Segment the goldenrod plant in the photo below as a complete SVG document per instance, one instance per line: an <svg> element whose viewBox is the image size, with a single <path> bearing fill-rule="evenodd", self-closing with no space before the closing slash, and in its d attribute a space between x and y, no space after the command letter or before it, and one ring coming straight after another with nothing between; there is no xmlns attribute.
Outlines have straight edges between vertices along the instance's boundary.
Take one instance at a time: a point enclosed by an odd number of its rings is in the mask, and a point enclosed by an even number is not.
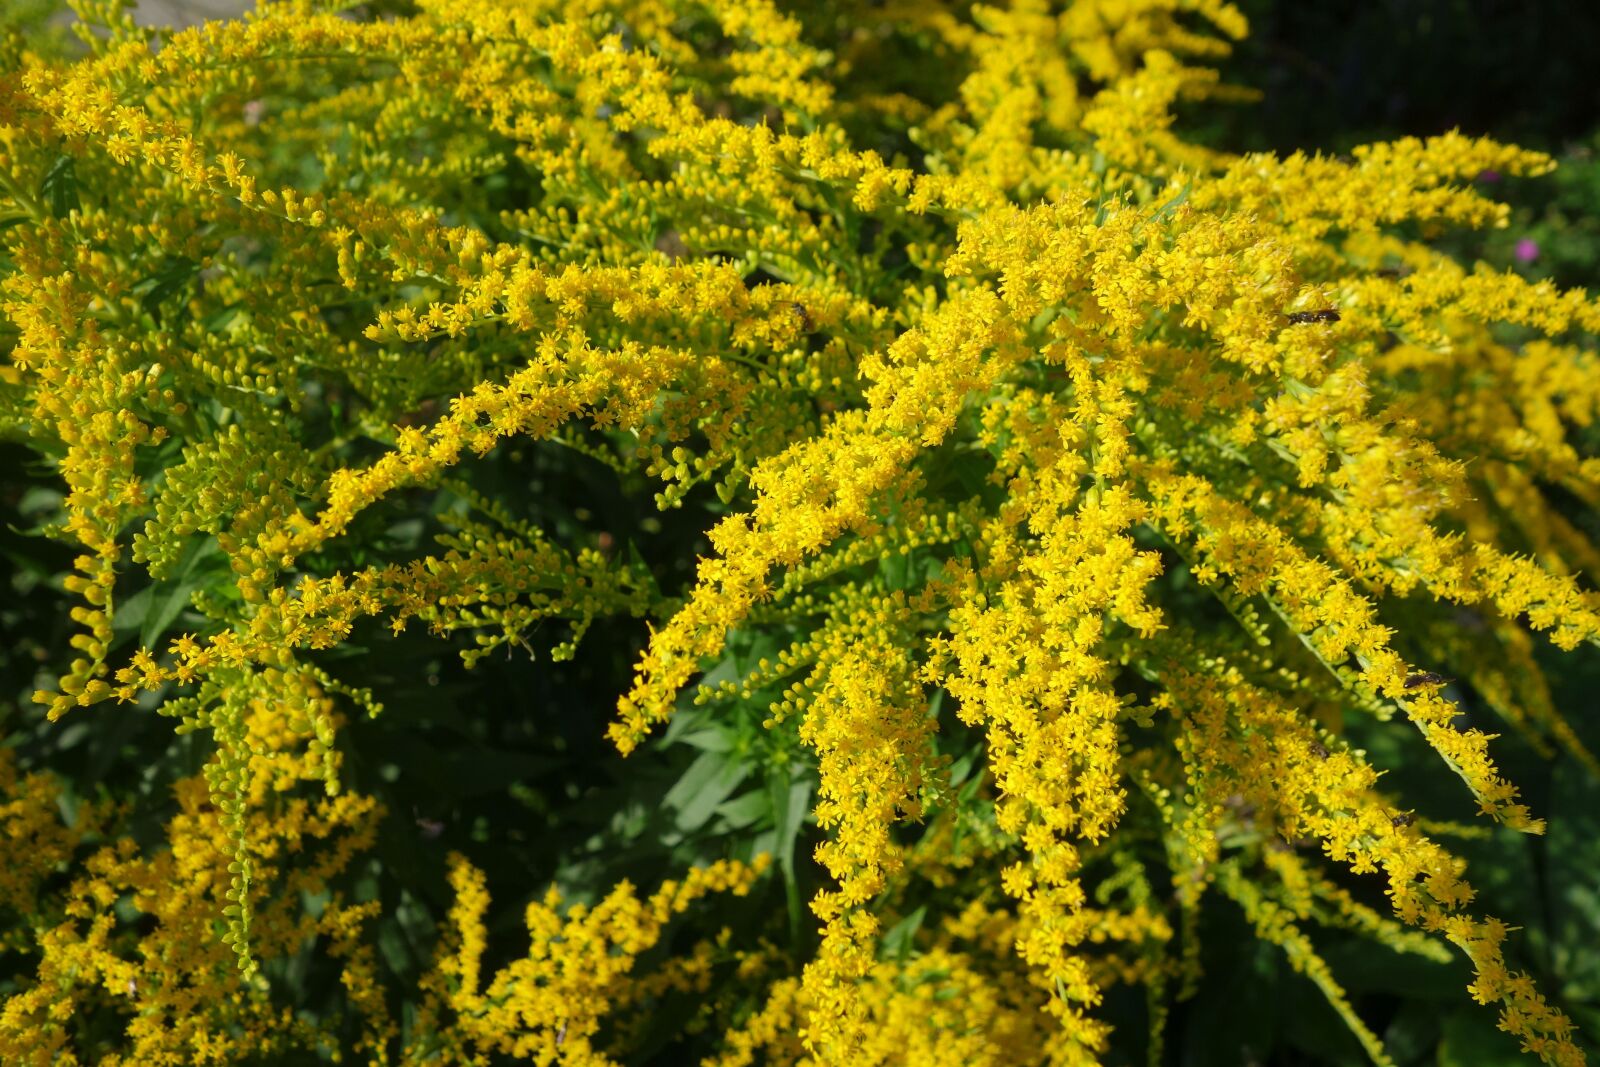
<svg viewBox="0 0 1600 1067"><path fill-rule="evenodd" d="M34 704L10 709L0 774L6 978L0 1044L5 1063L1065 1064L1167 1062L1167 1020L1208 981L1208 911L1220 904L1318 989L1373 1064L1396 1062L1322 950L1329 932L1447 969L1534 1061L1570 1067L1586 1060L1570 1016L1514 962L1517 917L1483 911L1454 843L1496 827L1538 835L1545 815L1498 766L1495 731L1600 772L1545 684L1539 642L1567 652L1600 640L1599 550L1574 516L1597 505L1600 304L1587 294L1449 258L1432 239L1506 220L1478 176L1543 174L1547 156L1458 134L1371 144L1349 155L1232 156L1185 139L1179 109L1250 106L1211 66L1248 27L1224 0L812 3L763 0L429 0L367 18L332 0L263 0L245 18L178 31L140 29L119 0L73 0L83 47L72 60L8 36L0 59L0 432L28 461L30 536L62 546L70 573L44 588L71 635L38 634ZM474 756L500 814L463 827L427 809L437 732L512 728L516 696L454 701L432 656L459 657L452 678L517 662L556 672L597 644L632 660L632 681L563 694L569 774ZM151 761L131 793L50 764L65 734L142 739ZM620 840L663 828L657 849L623 873ZM1367 738L1386 738L1411 776L1402 790ZM515 868L496 854L497 834L540 860ZM585 793L581 773L627 787Z"/></svg>

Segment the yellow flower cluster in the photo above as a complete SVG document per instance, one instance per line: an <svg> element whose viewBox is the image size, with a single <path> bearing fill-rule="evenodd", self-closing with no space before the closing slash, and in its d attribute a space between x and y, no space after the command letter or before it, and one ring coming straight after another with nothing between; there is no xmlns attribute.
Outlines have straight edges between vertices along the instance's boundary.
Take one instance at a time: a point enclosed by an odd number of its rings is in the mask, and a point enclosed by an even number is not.
<svg viewBox="0 0 1600 1067"><path fill-rule="evenodd" d="M1532 649L1600 644L1599 551L1564 502L1600 507L1600 459L1580 436L1600 420L1600 301L1456 261L1407 235L1414 227L1503 225L1474 176L1548 171L1543 155L1455 134L1366 146L1346 158L1223 155L1182 139L1178 102L1248 96L1206 67L1248 28L1224 0L1011 0L997 4L781 5L762 0L421 0L409 17L358 22L331 0L264 0L251 18L152 36L107 9L77 62L0 52L0 426L47 461L62 490L48 533L76 555L62 588L78 631L34 697L47 719L161 715L211 743L149 813L103 800L68 806L58 780L0 747L0 947L29 961L0 1004L0 1060L19 1063L226 1063L299 1054L380 1062L624 1063L675 1017L711 1063L1089 1063L1160 1053L1170 1005L1202 983L1199 911L1215 891L1322 991L1378 1065L1391 1060L1307 932L1317 923L1437 962L1459 949L1475 971L1470 993L1546 1064L1583 1063L1571 1022L1505 960L1506 924L1475 912L1462 861L1433 839L1350 736L1415 727L1481 815L1526 832L1545 825L1495 763L1478 708L1502 718L1540 750L1600 766L1553 704ZM452 852L429 966L407 975L372 929L397 905L362 880L386 814L377 789L346 788L383 692L343 678L343 665L412 623L470 666L513 646L567 660L594 628L647 619L651 631L608 728L623 757L692 706L698 723L761 725L737 755L782 798L803 777L818 877L809 930L764 928L759 945L698 917L698 898L765 887L776 833L710 859L666 842L683 875L642 898L627 879L535 898L507 952L482 867ZM550 454L644 487L706 538L687 585L636 550L657 517L602 527L586 505L524 517ZM1117 984L1143 990L1149 1035L1115 1032L1098 1009ZM284 989L312 966L338 976L328 1012L297 1011ZM1365 904L1334 871L1379 885L1393 916Z"/></svg>
<svg viewBox="0 0 1600 1067"><path fill-rule="evenodd" d="M9 864L23 863L8 876L6 908L29 937L9 948L37 957L36 978L0 1008L0 1055L7 1063L232 1063L255 1056L277 1057L329 1048L329 1038L273 1000L254 963L288 959L319 940L340 961L341 982L352 992L349 1022L363 1048L380 1049L392 1036L393 1024L381 995L375 995L372 947L356 943L377 902L354 903L327 892L329 883L371 848L381 809L371 798L350 794L317 798L297 795L294 786L321 773L271 702L257 698L245 710L241 727L248 735L250 784L242 799L218 795L213 783L227 756L220 751L200 773L174 783L175 812L160 829L160 844L146 848L131 834L128 810L80 810L64 825L59 786L36 774L19 781L7 760L1 779ZM86 1020L100 1013L119 1020L115 1052L84 1043ZM252 966L240 968L234 933L240 913L254 915L248 926ZM249 881L241 882L240 851L249 856ZM71 874L70 882L41 879L60 868ZM234 847L235 827L244 833L243 850ZM31 842L29 854L10 851Z"/></svg>
<svg viewBox="0 0 1600 1067"><path fill-rule="evenodd" d="M682 881L666 883L642 900L625 880L594 906L574 905L561 915L562 895L554 888L526 908L526 925L532 944L527 958L516 960L486 979L481 970L488 937L482 919L490 901L484 875L457 853L450 860L450 884L455 893L447 945L427 981L443 1003L432 1009L453 1013L456 1021L449 1038L456 1055L474 1059L490 1051L541 1064L558 1063L602 1067L618 1062L594 1046L602 1018L615 1008L626 1008L676 986L693 990L700 967L680 967L661 976L633 977L637 958L656 944L668 922L708 893L746 894L768 865L765 857L751 864L723 861L690 871Z"/></svg>

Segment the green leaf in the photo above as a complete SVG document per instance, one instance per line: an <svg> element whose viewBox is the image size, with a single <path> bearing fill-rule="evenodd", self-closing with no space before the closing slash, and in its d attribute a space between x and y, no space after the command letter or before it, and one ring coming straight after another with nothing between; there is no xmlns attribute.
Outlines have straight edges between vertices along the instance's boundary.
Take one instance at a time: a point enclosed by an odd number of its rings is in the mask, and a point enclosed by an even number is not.
<svg viewBox="0 0 1600 1067"><path fill-rule="evenodd" d="M774 634L765 631L753 632L736 631L737 639L741 647L732 660L735 676L740 677L755 670L760 660L774 656L779 646L778 640ZM729 645L732 649L735 638L730 635ZM710 682L711 676L707 675L706 681Z"/></svg>
<svg viewBox="0 0 1600 1067"><path fill-rule="evenodd" d="M206 538L191 546L173 578L148 585L119 605L113 616L113 630L127 636L137 631L140 645L152 649L158 640L171 629L183 613L190 608L192 593L210 585L225 570L222 555L214 539Z"/></svg>
<svg viewBox="0 0 1600 1067"><path fill-rule="evenodd" d="M1549 866L1546 884L1549 927L1546 932L1554 969L1576 999L1600 1003L1600 954L1593 950L1600 945L1600 839L1600 783L1571 758L1560 760L1553 769L1548 814L1548 832L1542 845Z"/></svg>
<svg viewBox="0 0 1600 1067"><path fill-rule="evenodd" d="M974 769L978 767L983 751L981 744L975 744L962 753L950 766L950 786L957 787L963 785L973 773Z"/></svg>
<svg viewBox="0 0 1600 1067"><path fill-rule="evenodd" d="M764 791L752 790L723 803L716 808L715 813L721 829L736 830L744 829L759 823L771 814L771 800Z"/></svg>
<svg viewBox="0 0 1600 1067"><path fill-rule="evenodd" d="M1403 1004L1382 1035L1384 1046L1396 1063L1401 1065L1420 1064L1430 1055L1438 1045L1440 1034L1439 1010L1437 1006L1419 1001L1411 1001Z"/></svg>
<svg viewBox="0 0 1600 1067"><path fill-rule="evenodd" d="M241 318L248 318L248 312L234 302L212 313L203 320L202 324L208 333L219 333L226 332L233 323Z"/></svg>
<svg viewBox="0 0 1600 1067"><path fill-rule="evenodd" d="M1180 1063L1221 1067L1272 1062L1272 1051L1278 1047L1285 1018L1287 966L1278 947L1256 939L1241 917L1213 907L1207 910L1203 919L1208 952L1205 962L1205 977L1195 997L1181 1005L1182 1028L1172 1036ZM1299 1058L1283 1062L1304 1062Z"/></svg>
<svg viewBox="0 0 1600 1067"><path fill-rule="evenodd" d="M40 184L39 195L48 205L53 218L65 218L79 206L78 190L74 157L63 153L54 160Z"/></svg>
<svg viewBox="0 0 1600 1067"><path fill-rule="evenodd" d="M881 940L884 955L891 959L902 961L906 959L914 945L915 936L920 929L926 914L926 906L921 906L907 915L885 932Z"/></svg>
<svg viewBox="0 0 1600 1067"><path fill-rule="evenodd" d="M912 566L911 555L892 551L887 557L880 560L879 569L889 590L901 591L910 587Z"/></svg>
<svg viewBox="0 0 1600 1067"><path fill-rule="evenodd" d="M699 829L708 821L718 808L748 776L749 768L741 757L723 752L706 752L699 756L662 800L663 808L674 813L674 823L679 830L687 833Z"/></svg>
<svg viewBox="0 0 1600 1067"><path fill-rule="evenodd" d="M729 752L735 747L735 738L728 731L713 727L683 734L674 738L674 742L683 744L708 752Z"/></svg>
<svg viewBox="0 0 1600 1067"><path fill-rule="evenodd" d="M1189 182L1184 185L1180 192L1151 215L1148 221L1159 224L1163 224L1170 219L1187 200L1192 189L1193 182Z"/></svg>
<svg viewBox="0 0 1600 1067"><path fill-rule="evenodd" d="M803 918L803 903L797 876L796 853L800 831L809 812L809 799L813 783L807 778L794 778L794 764L767 779L774 819L774 841L773 852L784 880L788 914L792 937L798 938Z"/></svg>
<svg viewBox="0 0 1600 1067"><path fill-rule="evenodd" d="M189 287L199 273L200 267L199 263L186 257L167 256L156 270L133 284L130 291L140 299L141 306L148 314L157 315L161 304L167 299Z"/></svg>
<svg viewBox="0 0 1600 1067"><path fill-rule="evenodd" d="M1517 1039L1498 1029L1495 1010L1491 1007L1476 1007L1468 1006L1445 1017L1442 1023L1442 1036L1437 1055L1437 1067L1497 1067L1524 1062Z"/></svg>

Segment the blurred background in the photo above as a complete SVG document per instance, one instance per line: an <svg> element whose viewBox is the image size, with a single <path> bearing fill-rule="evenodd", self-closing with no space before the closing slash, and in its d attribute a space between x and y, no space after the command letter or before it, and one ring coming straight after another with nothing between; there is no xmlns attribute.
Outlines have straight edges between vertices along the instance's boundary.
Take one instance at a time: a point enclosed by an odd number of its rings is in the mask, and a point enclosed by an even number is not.
<svg viewBox="0 0 1600 1067"><path fill-rule="evenodd" d="M135 7L136 16L142 24L157 26L188 26L212 19L236 17L253 6L251 0L141 0Z"/></svg>
<svg viewBox="0 0 1600 1067"><path fill-rule="evenodd" d="M1346 3L1293 3L1276 0L1234 0L1249 18L1251 34L1221 67L1225 81L1261 91L1262 99L1248 105L1197 108L1193 125L1210 144L1235 151L1347 150L1357 144L1406 136L1429 136L1456 128L1553 153L1562 163L1554 175L1530 181L1506 181L1491 173L1481 179L1515 207L1511 227L1477 241L1450 234L1445 240L1457 253L1567 285L1600 288L1600 3L1595 0L1363 0Z"/></svg>
<svg viewBox="0 0 1600 1067"><path fill-rule="evenodd" d="M1364 0L1358 3L1287 3L1280 0L1234 0L1250 19L1251 34L1222 69L1227 80L1257 88L1266 95L1229 132L1238 148L1282 150L1310 145L1342 150L1362 141L1409 134L1426 135L1455 127L1547 149L1588 136L1600 120L1600 5L1590 0Z"/></svg>

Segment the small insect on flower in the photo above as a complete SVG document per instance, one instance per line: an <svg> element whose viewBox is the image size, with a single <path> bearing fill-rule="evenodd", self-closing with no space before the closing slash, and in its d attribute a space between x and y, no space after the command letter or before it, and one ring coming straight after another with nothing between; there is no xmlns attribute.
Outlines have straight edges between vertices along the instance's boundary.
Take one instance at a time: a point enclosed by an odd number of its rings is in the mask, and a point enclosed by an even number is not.
<svg viewBox="0 0 1600 1067"><path fill-rule="evenodd" d="M1439 685L1448 684L1450 680L1434 672L1422 672L1410 675L1405 679L1404 688L1408 690L1430 685Z"/></svg>
<svg viewBox="0 0 1600 1067"><path fill-rule="evenodd" d="M422 837L427 840L434 840L440 837L446 828L444 823L440 820L427 817L422 815L413 808L415 823Z"/></svg>
<svg viewBox="0 0 1600 1067"><path fill-rule="evenodd" d="M1290 325L1299 325L1321 323L1332 323L1340 321L1341 317L1337 310L1330 308L1316 310L1290 313L1287 317Z"/></svg>
<svg viewBox="0 0 1600 1067"><path fill-rule="evenodd" d="M1392 825L1398 828L1402 828L1410 825L1415 821L1415 817L1409 813L1401 813L1392 817L1391 821Z"/></svg>
<svg viewBox="0 0 1600 1067"><path fill-rule="evenodd" d="M1313 741L1310 745L1310 750L1315 757L1320 760L1324 760L1330 757L1330 751L1324 744L1319 741Z"/></svg>
<svg viewBox="0 0 1600 1067"><path fill-rule="evenodd" d="M815 332L815 326L805 306L798 302L790 302L789 305L799 322L803 333L808 334Z"/></svg>

